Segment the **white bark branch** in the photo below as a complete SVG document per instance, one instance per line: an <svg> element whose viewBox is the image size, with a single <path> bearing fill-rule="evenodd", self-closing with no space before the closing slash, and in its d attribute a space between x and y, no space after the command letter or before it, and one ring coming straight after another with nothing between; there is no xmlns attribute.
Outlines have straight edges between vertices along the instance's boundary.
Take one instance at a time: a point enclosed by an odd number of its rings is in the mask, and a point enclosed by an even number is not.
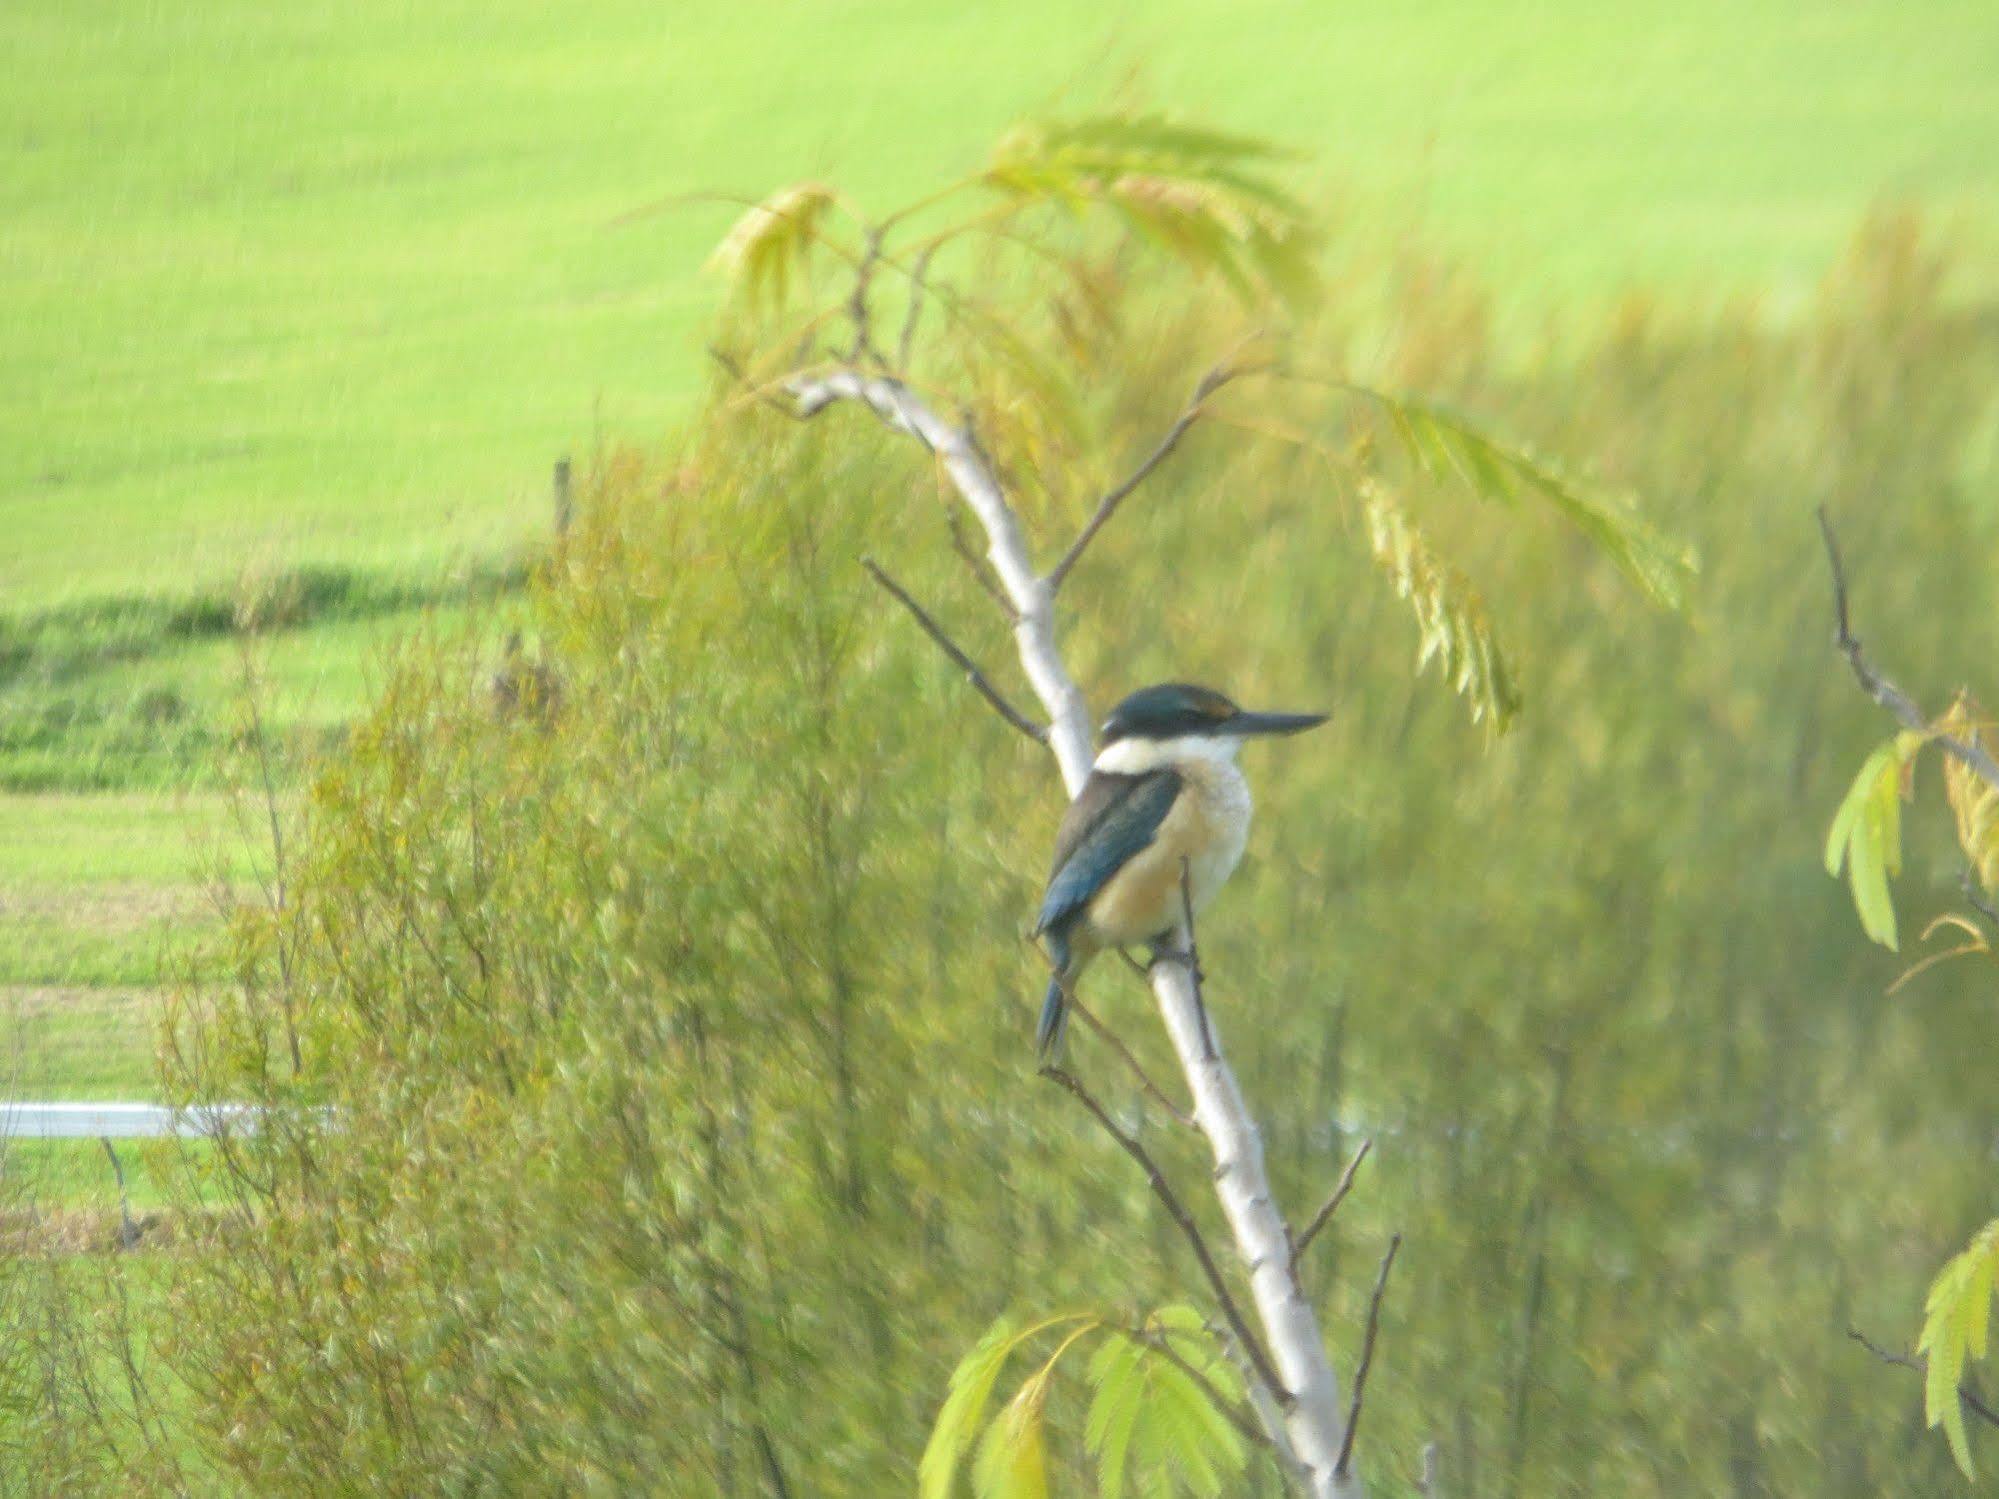
<svg viewBox="0 0 1999 1499"><path fill-rule="evenodd" d="M1211 1144L1217 1193L1239 1254L1248 1270L1253 1301L1283 1390L1264 1392L1282 1417L1284 1436L1302 1471L1301 1484L1311 1499L1361 1499L1359 1476L1339 1469L1346 1427L1337 1384L1315 1314L1292 1272L1289 1230L1269 1188L1260 1135L1218 1041L1208 1046L1193 971L1185 962L1156 962L1148 979L1189 1085L1195 1123ZM969 431L947 421L899 380L846 368L798 377L789 385L801 415L812 416L839 401L859 402L888 424L912 435L933 452L987 535L989 560L1017 613L1015 636L1023 669L1048 715L1051 743L1068 796L1075 797L1092 767L1093 739L1088 706L1059 653L1053 616L1053 588L1035 568L1015 512Z"/></svg>

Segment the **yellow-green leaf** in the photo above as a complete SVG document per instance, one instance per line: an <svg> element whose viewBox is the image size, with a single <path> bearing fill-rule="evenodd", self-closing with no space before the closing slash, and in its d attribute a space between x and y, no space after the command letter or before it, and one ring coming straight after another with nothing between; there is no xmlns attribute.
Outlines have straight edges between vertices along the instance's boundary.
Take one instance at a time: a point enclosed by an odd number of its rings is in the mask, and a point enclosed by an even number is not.
<svg viewBox="0 0 1999 1499"><path fill-rule="evenodd" d="M940 1411L919 1465L919 1492L923 1499L948 1499L954 1474L969 1440L981 1423L993 1386L1005 1361L1022 1335L1009 1318L1003 1317L995 1321L978 1343L965 1355L951 1376L949 1392Z"/></svg>
<svg viewBox="0 0 1999 1499"><path fill-rule="evenodd" d="M1825 850L1827 872L1836 878L1844 866L1862 927L1870 938L1895 951L1899 938L1888 878L1901 868L1900 817L1904 766L1922 744L1922 736L1903 733L1876 749L1863 763L1835 815Z"/></svg>
<svg viewBox="0 0 1999 1499"><path fill-rule="evenodd" d="M1918 1351L1926 1358L1925 1417L1930 1428L1942 1427L1955 1460L1967 1477L1976 1476L1964 1427L1960 1389L1967 1360L1981 1358L1986 1350L1995 1278L1999 1278L1999 1219L1976 1234L1970 1245L1943 1266L1929 1290Z"/></svg>
<svg viewBox="0 0 1999 1499"><path fill-rule="evenodd" d="M1586 536L1653 601L1675 610L1685 609L1687 589L1699 567L1692 551L1666 538L1630 505L1590 489L1520 445L1502 442L1469 419L1435 403L1366 386L1348 385L1348 389L1381 405L1412 459L1433 473L1454 475L1477 494L1495 503L1512 504L1525 494L1546 503Z"/></svg>

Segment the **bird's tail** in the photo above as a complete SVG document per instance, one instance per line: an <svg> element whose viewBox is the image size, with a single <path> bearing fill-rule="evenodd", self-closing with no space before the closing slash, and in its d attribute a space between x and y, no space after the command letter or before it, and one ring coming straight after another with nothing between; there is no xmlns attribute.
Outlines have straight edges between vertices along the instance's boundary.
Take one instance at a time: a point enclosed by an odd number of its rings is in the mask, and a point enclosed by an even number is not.
<svg viewBox="0 0 1999 1499"><path fill-rule="evenodd" d="M1061 977L1057 976L1050 979L1040 1015L1036 1039L1038 1059L1045 1064L1058 1059L1066 1026L1066 998Z"/></svg>

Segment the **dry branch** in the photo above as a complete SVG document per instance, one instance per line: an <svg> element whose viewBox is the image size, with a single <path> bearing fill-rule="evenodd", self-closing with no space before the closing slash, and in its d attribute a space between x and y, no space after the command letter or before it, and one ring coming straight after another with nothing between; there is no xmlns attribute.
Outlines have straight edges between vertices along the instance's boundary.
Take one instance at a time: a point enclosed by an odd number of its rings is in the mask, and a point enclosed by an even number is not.
<svg viewBox="0 0 1999 1499"><path fill-rule="evenodd" d="M965 675L968 681L1006 722L1023 734L1046 746L1049 736L1045 727L1027 718L994 686L981 669L951 638L938 623L906 590L870 557L863 557L861 564L881 587L905 607L928 636Z"/></svg>
<svg viewBox="0 0 1999 1499"><path fill-rule="evenodd" d="M1150 1075L1120 1036L1085 1006L1075 994L1070 993L1065 1000L1068 1006L1088 1028L1108 1045L1134 1075L1144 1091L1152 1097L1179 1123L1190 1128L1194 1128L1194 1121L1184 1108L1178 1105Z"/></svg>

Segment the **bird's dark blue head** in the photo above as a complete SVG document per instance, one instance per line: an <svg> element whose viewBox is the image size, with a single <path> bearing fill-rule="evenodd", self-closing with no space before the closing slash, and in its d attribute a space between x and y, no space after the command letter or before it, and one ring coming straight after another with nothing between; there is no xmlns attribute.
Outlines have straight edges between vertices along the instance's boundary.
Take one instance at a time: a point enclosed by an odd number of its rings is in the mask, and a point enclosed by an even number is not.
<svg viewBox="0 0 1999 1499"><path fill-rule="evenodd" d="M1105 748L1126 740L1160 741L1193 737L1238 738L1254 735L1291 734L1324 723L1329 715L1319 713L1253 712L1242 709L1222 693L1195 684L1167 683L1145 687L1121 701L1102 725L1101 736Z"/></svg>

